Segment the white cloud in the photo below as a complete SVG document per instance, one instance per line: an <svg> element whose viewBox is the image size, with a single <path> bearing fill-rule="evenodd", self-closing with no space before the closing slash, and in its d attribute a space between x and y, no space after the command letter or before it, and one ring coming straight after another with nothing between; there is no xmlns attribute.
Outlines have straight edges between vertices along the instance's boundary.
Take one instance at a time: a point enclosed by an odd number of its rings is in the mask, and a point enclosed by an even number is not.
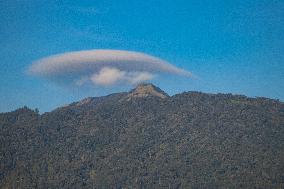
<svg viewBox="0 0 284 189"><path fill-rule="evenodd" d="M90 78L93 83L97 85L107 86L112 85L119 83L123 83L136 84L143 82L148 81L154 78L154 75L150 73L146 72L130 72L122 71L118 69L115 68L103 67L100 72L93 75Z"/></svg>
<svg viewBox="0 0 284 189"><path fill-rule="evenodd" d="M98 74L94 74L91 78L91 82L92 80L95 84L102 85L110 85L114 84L119 81L123 80L125 77L126 73L125 71L121 71L115 68L111 68L105 67L106 68L102 68Z"/></svg>
<svg viewBox="0 0 284 189"><path fill-rule="evenodd" d="M71 52L50 56L36 61L29 67L28 72L33 75L58 80L67 78L78 86L81 86L88 82L97 85L103 85L107 86L119 83L136 84L144 81L148 81L154 78L154 76L162 73L167 74L173 74L188 77L192 76L190 72L176 67L161 59L142 53L130 51L116 50L88 50L84 51Z"/></svg>

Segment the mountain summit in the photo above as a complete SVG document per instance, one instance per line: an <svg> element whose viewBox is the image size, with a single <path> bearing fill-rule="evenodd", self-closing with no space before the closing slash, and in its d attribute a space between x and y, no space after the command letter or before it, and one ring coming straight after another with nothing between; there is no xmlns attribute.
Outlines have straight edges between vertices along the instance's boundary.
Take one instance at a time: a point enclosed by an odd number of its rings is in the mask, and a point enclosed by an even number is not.
<svg viewBox="0 0 284 189"><path fill-rule="evenodd" d="M119 102L128 101L140 98L157 97L155 98L165 99L169 97L171 97L170 96L158 87L150 83L145 83L137 85L134 89L133 89L128 92L124 92L111 94L106 96L96 97L88 97L80 101L71 103L72 104L67 105L57 108L57 110L70 109L77 111L81 110L92 109L93 109L100 104L104 104L103 105L111 103Z"/></svg>
<svg viewBox="0 0 284 189"><path fill-rule="evenodd" d="M164 99L170 96L159 88L154 85L149 83L144 83L146 84L139 84L137 87L130 91L127 97L128 100L132 98L137 98L153 96L158 97Z"/></svg>

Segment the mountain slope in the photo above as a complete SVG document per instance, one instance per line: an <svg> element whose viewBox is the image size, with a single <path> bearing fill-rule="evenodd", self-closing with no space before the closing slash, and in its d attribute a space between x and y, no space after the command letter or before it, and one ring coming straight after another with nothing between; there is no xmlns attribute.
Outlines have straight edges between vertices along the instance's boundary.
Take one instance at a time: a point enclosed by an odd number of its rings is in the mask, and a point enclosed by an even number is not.
<svg viewBox="0 0 284 189"><path fill-rule="evenodd" d="M0 182L2 188L172 188L284 188L284 182L284 106L282 102L264 98L248 98L244 96L219 94L214 95L195 92L187 92L170 97L153 85L147 84L139 86L128 93L120 93L104 97L87 99L42 115L28 109L21 109L14 112L0 114L1 163Z"/></svg>

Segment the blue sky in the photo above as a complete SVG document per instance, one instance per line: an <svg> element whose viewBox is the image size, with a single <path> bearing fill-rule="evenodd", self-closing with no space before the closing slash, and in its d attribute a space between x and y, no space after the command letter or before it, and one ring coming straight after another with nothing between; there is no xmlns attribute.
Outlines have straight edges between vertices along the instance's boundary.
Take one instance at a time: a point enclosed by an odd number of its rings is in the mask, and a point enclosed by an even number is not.
<svg viewBox="0 0 284 189"><path fill-rule="evenodd" d="M173 1L165 0L132 1L128 0L110 1L64 1L0 0L0 43L1 47L0 52L0 112L13 110L19 107L26 105L32 108L39 108L41 112L49 111L59 106L76 101L88 96L99 96L114 92L129 90L132 87L112 87L96 89L78 89L63 87L49 81L28 75L26 71L33 61L50 55L72 51L92 49L115 49L136 51L146 53L163 59L180 68L191 71L199 79L192 79L172 76L156 78L153 83L157 85L171 95L185 91L198 91L214 93L225 93L242 94L253 97L262 96L284 100L284 1L271 0L231 1L206 0L202 1L180 0Z"/></svg>

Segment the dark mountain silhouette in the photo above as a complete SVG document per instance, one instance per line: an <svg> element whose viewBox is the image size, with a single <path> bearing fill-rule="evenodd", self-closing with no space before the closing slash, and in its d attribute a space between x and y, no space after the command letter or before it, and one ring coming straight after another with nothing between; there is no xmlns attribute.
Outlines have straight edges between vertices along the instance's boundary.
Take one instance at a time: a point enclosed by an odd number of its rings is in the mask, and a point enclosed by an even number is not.
<svg viewBox="0 0 284 189"><path fill-rule="evenodd" d="M0 114L0 188L7 188L175 188L284 188L284 105L281 101L264 98L249 98L240 95L222 94L206 94L198 92L187 92L170 97L160 89L150 84L143 84L128 93L118 93L103 97L87 98L83 100L41 115L38 112L25 107L12 112Z"/></svg>

